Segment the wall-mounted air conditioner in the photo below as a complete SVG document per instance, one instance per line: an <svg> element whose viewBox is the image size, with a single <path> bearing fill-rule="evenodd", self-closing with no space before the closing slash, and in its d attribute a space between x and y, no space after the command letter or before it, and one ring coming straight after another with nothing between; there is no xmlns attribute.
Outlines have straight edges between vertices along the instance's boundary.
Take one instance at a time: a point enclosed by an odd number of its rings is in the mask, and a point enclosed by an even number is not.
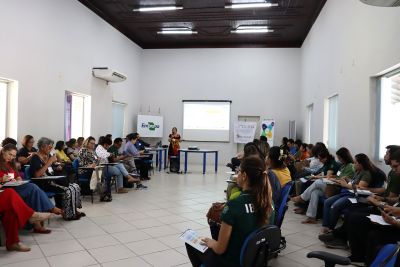
<svg viewBox="0 0 400 267"><path fill-rule="evenodd" d="M400 0L360 0L361 2L366 4L369 5L384 7L396 7L400 6Z"/></svg>
<svg viewBox="0 0 400 267"><path fill-rule="evenodd" d="M92 72L93 76L97 78L102 79L108 82L121 82L126 80L127 78L125 75L117 71L111 69L107 67L94 67L92 70Z"/></svg>

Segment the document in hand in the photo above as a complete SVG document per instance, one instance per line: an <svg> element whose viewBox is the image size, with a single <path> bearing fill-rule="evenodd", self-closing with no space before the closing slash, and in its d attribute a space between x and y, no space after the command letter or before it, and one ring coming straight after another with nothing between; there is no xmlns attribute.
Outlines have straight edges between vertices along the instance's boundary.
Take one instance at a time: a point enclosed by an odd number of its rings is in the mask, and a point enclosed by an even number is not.
<svg viewBox="0 0 400 267"><path fill-rule="evenodd" d="M189 229L186 230L186 231L181 234L180 239L184 240L185 242L193 247L203 253L209 248L203 244L198 234L198 233L193 230Z"/></svg>
<svg viewBox="0 0 400 267"><path fill-rule="evenodd" d="M336 184L336 183L326 178L322 178L323 182L325 182L327 184L331 184L332 185Z"/></svg>
<svg viewBox="0 0 400 267"><path fill-rule="evenodd" d="M381 225L391 225L387 223L383 220L383 219L381 215L376 215L372 214L368 216L367 216L371 221L372 222L377 223ZM395 218L394 216L393 218Z"/></svg>
<svg viewBox="0 0 400 267"><path fill-rule="evenodd" d="M28 181L9 181L11 182L7 182L3 184L3 186L8 187L14 187L19 186L30 182Z"/></svg>

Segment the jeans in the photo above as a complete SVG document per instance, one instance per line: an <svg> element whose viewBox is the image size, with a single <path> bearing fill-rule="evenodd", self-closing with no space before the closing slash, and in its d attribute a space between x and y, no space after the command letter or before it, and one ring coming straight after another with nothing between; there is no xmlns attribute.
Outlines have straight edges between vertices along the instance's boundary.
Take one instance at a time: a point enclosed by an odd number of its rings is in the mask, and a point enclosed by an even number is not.
<svg viewBox="0 0 400 267"><path fill-rule="evenodd" d="M118 189L119 188L123 187L123 177L124 177L121 171L115 166L107 166L105 169L105 174L106 178L108 178L110 178L112 176L116 176L116 181ZM106 185L108 182L108 180L106 179ZM106 190L108 193L108 188L106 187L107 188ZM110 191L112 190L110 189L109 189Z"/></svg>
<svg viewBox="0 0 400 267"><path fill-rule="evenodd" d="M326 199L324 203L323 216L323 224L321 224L325 227L327 227L330 229L334 229L341 214L343 210L351 205L351 203L348 199L352 196L351 193L348 193L344 192Z"/></svg>
<svg viewBox="0 0 400 267"><path fill-rule="evenodd" d="M129 174L127 170L123 164L121 163L118 164L113 167L115 167L122 173L123 177L127 177Z"/></svg>
<svg viewBox="0 0 400 267"><path fill-rule="evenodd" d="M316 218L318 208L319 198L324 195L325 190L326 186L326 183L321 180L317 180L301 194L301 198L305 201L309 201L309 205L306 214L307 216L312 218Z"/></svg>

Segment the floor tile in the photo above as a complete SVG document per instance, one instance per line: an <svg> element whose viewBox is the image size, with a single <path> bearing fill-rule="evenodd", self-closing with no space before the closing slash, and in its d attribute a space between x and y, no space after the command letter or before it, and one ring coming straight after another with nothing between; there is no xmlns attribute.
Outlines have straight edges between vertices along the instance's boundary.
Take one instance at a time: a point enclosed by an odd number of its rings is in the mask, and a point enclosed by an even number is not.
<svg viewBox="0 0 400 267"><path fill-rule="evenodd" d="M147 239L149 240L144 240L136 242L128 243L125 245L136 254L138 255L142 255L157 252L167 250L171 248L156 239Z"/></svg>
<svg viewBox="0 0 400 267"><path fill-rule="evenodd" d="M45 258L40 258L42 259L36 259L25 262L12 263L10 264L2 265L0 266L7 267L27 267L25 266L34 267L48 267L50 266Z"/></svg>
<svg viewBox="0 0 400 267"><path fill-rule="evenodd" d="M102 225L101 228L108 233L113 234L111 233L125 232L127 231L137 229L134 226L126 222L121 222L119 223Z"/></svg>
<svg viewBox="0 0 400 267"><path fill-rule="evenodd" d="M130 250L124 246L122 245L115 245L117 246L101 247L103 248L91 249L89 251L90 253L98 262L103 263L108 262L135 257L136 255Z"/></svg>
<svg viewBox="0 0 400 267"><path fill-rule="evenodd" d="M97 261L86 251L79 251L81 252L77 252L59 255L48 257L47 259L52 267L69 267L73 266L76 267L93 265L97 264Z"/></svg>
<svg viewBox="0 0 400 267"><path fill-rule="evenodd" d="M138 229L142 229L149 228L157 226L162 226L165 224L154 218L148 218L146 219L141 219L137 220L129 221L129 223L136 227Z"/></svg>
<svg viewBox="0 0 400 267"><path fill-rule="evenodd" d="M175 266L181 264L188 263L189 259L181 254L174 250L165 250L167 251L158 252L141 256L144 260L154 266L159 267L164 267Z"/></svg>
<svg viewBox="0 0 400 267"><path fill-rule="evenodd" d="M122 243L127 243L144 240L153 238L148 234L146 233L141 230L134 230L125 232L119 233L117 233L113 234L114 239L115 238Z"/></svg>
<svg viewBox="0 0 400 267"><path fill-rule="evenodd" d="M103 236L98 236L86 238L78 239L79 243L86 249L91 249L109 246L116 245L120 244L120 242L110 235L101 235Z"/></svg>
<svg viewBox="0 0 400 267"><path fill-rule="evenodd" d="M5 247L1 247L0 250L0 265L4 265L5 264L21 262L31 260L37 259L44 258L44 256L42 252L39 247L40 246L34 245L30 247L32 251L23 253L19 252L11 252L7 251Z"/></svg>
<svg viewBox="0 0 400 267"><path fill-rule="evenodd" d="M62 254L84 250L84 248L75 240L66 240L68 241L64 241L52 243L43 244L39 245L45 256L50 256Z"/></svg>
<svg viewBox="0 0 400 267"><path fill-rule="evenodd" d="M144 232L155 238L169 235L181 233L182 232L178 230L172 227L173 226L163 225L165 226L161 226L149 228L143 229L143 233Z"/></svg>
<svg viewBox="0 0 400 267"><path fill-rule="evenodd" d="M138 257L134 257L136 258L131 258L115 261L102 264L103 267L144 267L151 266L142 259Z"/></svg>

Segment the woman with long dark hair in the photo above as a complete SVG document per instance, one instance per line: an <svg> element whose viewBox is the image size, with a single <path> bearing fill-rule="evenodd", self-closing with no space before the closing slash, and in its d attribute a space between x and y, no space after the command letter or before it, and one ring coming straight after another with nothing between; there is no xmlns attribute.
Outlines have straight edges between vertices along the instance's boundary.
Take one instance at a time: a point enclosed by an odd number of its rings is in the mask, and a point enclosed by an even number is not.
<svg viewBox="0 0 400 267"><path fill-rule="evenodd" d="M284 163L287 157L287 152L284 150L276 146L270 148L266 161L267 167L276 175L280 182L281 187L285 186L287 183L291 181L291 175L289 170L285 164L286 163Z"/></svg>
<svg viewBox="0 0 400 267"><path fill-rule="evenodd" d="M187 253L193 266L198 267L203 264L208 267L216 266L221 267L240 267L240 253L243 242L250 233L262 226L266 225L272 212L272 194L270 187L264 162L259 156L254 155L244 158L241 164L237 182L243 191L236 199L227 202L222 212L221 217L222 223L217 240L206 238L201 239L209 249L204 254L186 244Z"/></svg>
<svg viewBox="0 0 400 267"><path fill-rule="evenodd" d="M62 213L62 210L54 206L54 205L49 199L44 191L39 188L36 184L32 183L27 183L18 186L12 187L25 202L29 207L36 211L43 212L50 212L59 215ZM15 145L11 144L8 144L2 148L0 155L0 182L4 183L8 181L23 181L19 174L16 168L14 160L17 153L17 149ZM50 230L43 227L38 222L34 226L34 232L37 233L47 234L51 232Z"/></svg>

